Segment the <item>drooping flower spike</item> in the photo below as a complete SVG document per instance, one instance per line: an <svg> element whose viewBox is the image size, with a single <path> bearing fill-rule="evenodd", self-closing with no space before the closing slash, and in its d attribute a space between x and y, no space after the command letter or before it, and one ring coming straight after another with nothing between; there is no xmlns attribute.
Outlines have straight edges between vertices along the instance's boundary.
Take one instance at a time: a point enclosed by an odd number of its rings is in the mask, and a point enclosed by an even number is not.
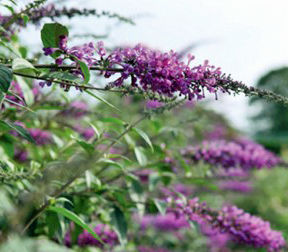
<svg viewBox="0 0 288 252"><path fill-rule="evenodd" d="M185 158L189 159L193 162L203 161L217 167L222 167L226 169L235 168L240 168L247 171L255 168L259 169L264 168L271 168L281 163L281 159L271 152L267 150L262 146L249 140L238 140L232 141L218 140L213 141L205 141L201 144L197 146L189 146L182 150L182 154Z"/></svg>
<svg viewBox="0 0 288 252"><path fill-rule="evenodd" d="M175 206L169 210L177 214L181 219L184 215L190 220L198 223L201 225L209 225L216 234L227 234L235 242L252 246L256 248L266 248L269 252L276 251L280 251L286 244L281 232L276 231L271 229L269 222L264 220L259 217L251 215L238 208L235 206L225 206L219 211L212 210L204 203L200 203L197 198L185 201L178 199L175 200Z"/></svg>

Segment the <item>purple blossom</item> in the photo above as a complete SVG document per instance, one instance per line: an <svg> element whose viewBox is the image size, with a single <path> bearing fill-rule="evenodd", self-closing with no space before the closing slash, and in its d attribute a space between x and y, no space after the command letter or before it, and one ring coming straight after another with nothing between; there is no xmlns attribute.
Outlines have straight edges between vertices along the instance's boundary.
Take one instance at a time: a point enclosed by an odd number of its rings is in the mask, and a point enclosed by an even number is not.
<svg viewBox="0 0 288 252"><path fill-rule="evenodd" d="M230 180L228 181L224 181L220 182L219 187L220 189L225 190L229 190L239 192L247 193L252 191L253 190L252 183L249 181L240 181Z"/></svg>
<svg viewBox="0 0 288 252"><path fill-rule="evenodd" d="M236 242L251 245L257 248L264 247L268 249L268 251L278 251L285 245L285 241L281 233L277 231L272 230L269 222L263 220L259 217L248 214L250 213L246 213L241 209L240 209L235 206L227 206L222 209L217 219L217 228L223 230L231 235Z"/></svg>
<svg viewBox="0 0 288 252"><path fill-rule="evenodd" d="M265 167L268 168L275 166L281 162L281 159L279 158L271 152L265 149L260 145L251 141L234 141L216 140L214 141L204 141L201 145L193 147L193 146L188 147L182 151L182 156L189 158L193 161L196 162L201 160L212 165L219 166L227 169L232 167L237 168L241 168L245 170L249 170L253 168L261 169Z"/></svg>
<svg viewBox="0 0 288 252"><path fill-rule="evenodd" d="M109 226L101 223L94 228L94 232L99 236L105 245L111 248L118 244L119 243L117 235ZM101 248L103 248L103 244L101 244L98 240L94 238L92 234L91 234L86 230L85 230L78 236L77 240L77 244L81 247L91 246L95 246ZM71 242L71 230L69 230L65 235L64 241L65 245L69 247L72 245ZM72 230L73 232L73 227Z"/></svg>
<svg viewBox="0 0 288 252"><path fill-rule="evenodd" d="M140 181L143 183L148 183L149 179L149 177L154 171L150 169L145 169L141 170L138 170L134 172L135 175L139 177Z"/></svg>
<svg viewBox="0 0 288 252"><path fill-rule="evenodd" d="M177 216L187 216L191 221L195 221L201 225L210 225L216 233L225 234L229 235L234 242L235 242L252 246L256 248L265 248L269 251L278 251L285 246L285 240L280 232L272 230L269 222L263 220L259 217L251 215L238 208L235 206L225 206L218 212L207 207L205 203L199 203L197 198L195 198L190 200L186 203L179 199L176 199L176 207L169 210L174 211Z"/></svg>
<svg viewBox="0 0 288 252"><path fill-rule="evenodd" d="M14 158L15 160L20 163L26 162L28 159L28 153L27 151L22 149L17 148L15 149Z"/></svg>
<svg viewBox="0 0 288 252"><path fill-rule="evenodd" d="M172 51L168 53L163 53L159 51L150 49L140 44L139 44L134 47L118 48L111 53L108 57L110 63L110 67L121 66L123 70L120 77L111 84L115 86L121 86L125 80L131 77L132 81L131 85L142 89L147 90L163 95L171 97L177 93L186 97L190 100L195 98L199 99L204 98L204 88L212 93L216 93L217 89L223 89L216 86L217 79L220 78L221 72L219 68L209 65L208 61L205 61L203 65L193 67L189 67L189 63L194 58L190 57L188 60L188 65L179 59L178 54ZM116 73L112 72L106 72L105 76L108 77Z"/></svg>
<svg viewBox="0 0 288 252"><path fill-rule="evenodd" d="M95 134L95 133L92 127L85 128L79 125L77 126L74 127L74 128L84 139L88 141L89 140L93 138Z"/></svg>
<svg viewBox="0 0 288 252"><path fill-rule="evenodd" d="M34 128L36 129L28 129L28 131L32 137L35 141L37 145L44 145L49 144L53 142L52 136L50 132Z"/></svg>
<svg viewBox="0 0 288 252"><path fill-rule="evenodd" d="M51 55L59 49L57 48L53 48L47 47L49 48L43 48L44 54L44 55L48 56Z"/></svg>
<svg viewBox="0 0 288 252"><path fill-rule="evenodd" d="M16 95L6 95L6 98L12 101L13 102L17 103L21 105L25 105L23 101L24 101L24 95L22 90L20 86L17 82L13 81L12 80L10 91L14 93ZM16 106L16 107L18 106L10 102L10 106Z"/></svg>
<svg viewBox="0 0 288 252"><path fill-rule="evenodd" d="M141 228L144 229L148 228L150 226L155 228L156 229L167 232L177 231L184 228L189 228L190 226L185 217L186 216L181 216L179 217L175 215L176 214L171 212L164 215L146 215L144 216L139 220Z"/></svg>

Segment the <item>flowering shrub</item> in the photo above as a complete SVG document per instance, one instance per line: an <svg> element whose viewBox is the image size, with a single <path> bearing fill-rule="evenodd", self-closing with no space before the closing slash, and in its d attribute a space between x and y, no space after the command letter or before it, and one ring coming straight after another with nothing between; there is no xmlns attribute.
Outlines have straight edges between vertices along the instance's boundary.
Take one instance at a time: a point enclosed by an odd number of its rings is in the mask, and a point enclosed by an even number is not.
<svg viewBox="0 0 288 252"><path fill-rule="evenodd" d="M134 24L133 20L110 12L91 9L68 8L62 3L53 4L43 0L34 0L20 10L15 1L9 0L5 7L10 13L1 10L0 87L0 183L0 251L39 251L138 251L142 252L163 251L254 251L263 249L267 251L285 251L288 223L285 215L288 206L287 199L283 198L286 190L286 158L243 136L220 114L208 109L207 105L199 103L210 93L219 101L217 94L235 95L239 93L287 105L288 97L269 91L247 86L205 60L203 64L194 64L194 55L174 51L164 52L140 44L122 47L109 47L101 40L89 40L81 45L72 45L74 36L69 35L68 22L61 17L89 16L114 18L120 22ZM34 53L29 44L21 41L21 31L35 24L41 29L37 36L41 37L42 50ZM273 181L266 183L257 182L271 177L283 168L283 174ZM276 196L267 189L283 185ZM42 22L44 18L52 19L51 23ZM261 197L262 189L267 197ZM273 217L266 213L273 212Z"/></svg>

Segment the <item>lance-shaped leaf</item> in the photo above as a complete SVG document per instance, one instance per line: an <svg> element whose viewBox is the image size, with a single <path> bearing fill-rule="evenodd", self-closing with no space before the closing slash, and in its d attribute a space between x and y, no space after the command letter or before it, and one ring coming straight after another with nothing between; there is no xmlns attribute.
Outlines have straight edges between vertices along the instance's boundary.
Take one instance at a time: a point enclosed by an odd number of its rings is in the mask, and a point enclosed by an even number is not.
<svg viewBox="0 0 288 252"><path fill-rule="evenodd" d="M138 133L138 135L142 137L144 141L148 144L152 151L154 151L153 145L149 137L145 132L138 128L134 127L133 130L134 131L137 133Z"/></svg>
<svg viewBox="0 0 288 252"><path fill-rule="evenodd" d="M35 143L35 141L28 131L26 129L19 125L13 124L13 123L1 120L0 121L0 130L7 130L11 129L16 131L22 137L30 142Z"/></svg>
<svg viewBox="0 0 288 252"><path fill-rule="evenodd" d="M83 84L88 84L90 80L90 71L87 65L87 64L82 61L78 60L77 63L78 63L80 67L84 77L84 81Z"/></svg>
<svg viewBox="0 0 288 252"><path fill-rule="evenodd" d="M114 228L118 235L120 239L121 244L125 244L127 241L127 223L123 212L116 206L114 206L113 210L110 215L111 219L111 224Z"/></svg>
<svg viewBox="0 0 288 252"><path fill-rule="evenodd" d="M0 91L4 92L5 94L8 91L11 84L12 79L13 75L11 69L10 69L3 65L0 65Z"/></svg>
<svg viewBox="0 0 288 252"><path fill-rule="evenodd" d="M55 212L69 219L75 223L76 224L80 226L84 229L88 231L94 238L103 244L103 242L99 236L93 231L93 229L88 226L79 216L65 208L55 207L56 206L51 206L47 209L50 211Z"/></svg>

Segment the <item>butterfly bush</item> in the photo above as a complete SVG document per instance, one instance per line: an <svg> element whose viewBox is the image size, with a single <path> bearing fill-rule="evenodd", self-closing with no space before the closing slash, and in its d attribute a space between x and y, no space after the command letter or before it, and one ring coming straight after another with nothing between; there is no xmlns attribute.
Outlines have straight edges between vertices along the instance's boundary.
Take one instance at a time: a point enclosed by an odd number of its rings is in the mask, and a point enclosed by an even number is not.
<svg viewBox="0 0 288 252"><path fill-rule="evenodd" d="M280 251L285 245L285 240L280 232L272 230L268 221L265 221L259 217L251 215L238 208L235 206L225 206L218 212L207 207L205 203L200 203L197 198L193 198L186 203L181 200L176 200L176 205L174 209L170 209L170 211L174 211L179 217L186 216L192 221L199 223L200 225L209 224L214 230L217 233L223 234L224 233L229 235L233 241L238 243L252 246L256 248L265 248L269 251Z"/></svg>
<svg viewBox="0 0 288 252"><path fill-rule="evenodd" d="M258 144L251 141L241 140L230 141L220 140L213 141L205 141L201 144L197 146L189 146L182 150L182 155L190 159L194 162L203 161L212 165L219 166L225 168L235 168L239 167L245 170L249 170L255 168L259 169L264 168L271 168L275 166L281 162L281 159L271 152L267 150L262 146Z"/></svg>
<svg viewBox="0 0 288 252"><path fill-rule="evenodd" d="M205 97L205 90L216 95L218 90L229 93L229 85L224 85L229 83L230 79L221 73L220 68L210 65L208 60L205 60L203 64L193 66L189 66L195 56L189 55L186 63L180 59L177 53L173 51L164 53L160 51L152 49L140 44L133 47L117 48L108 55L102 41L98 41L96 45L91 42L80 46L74 46L70 48L67 46L68 36L62 35L59 40L59 48L43 48L44 55L51 55L57 51L63 53L55 60L55 64L62 65L65 59L68 58L74 62L70 63L78 68L72 71L73 73L84 76L77 61L85 62L90 69L93 66L98 66L103 68L102 72L106 78L110 78L115 75L117 78L109 83L108 88L124 86L125 81L130 80L132 87L137 88L143 91L148 91L160 95L171 97L177 95L186 97L190 100L195 99L201 99ZM65 83L61 86L65 87ZM43 82L40 83L43 87Z"/></svg>

